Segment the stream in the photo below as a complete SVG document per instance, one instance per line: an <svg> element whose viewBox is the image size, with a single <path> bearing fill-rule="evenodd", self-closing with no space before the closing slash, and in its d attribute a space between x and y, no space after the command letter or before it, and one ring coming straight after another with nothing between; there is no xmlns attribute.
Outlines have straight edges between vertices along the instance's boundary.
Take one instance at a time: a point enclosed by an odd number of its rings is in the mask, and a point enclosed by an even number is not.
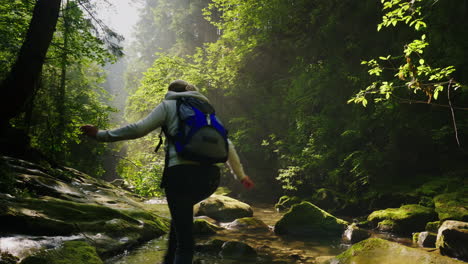
<svg viewBox="0 0 468 264"><path fill-rule="evenodd" d="M329 240L318 238L302 239L300 240L292 238L276 236L274 232L259 233L255 232L249 232L249 233L226 229L213 236L201 238L196 238L196 243L202 243L214 239L242 241L256 249L259 255L254 261L242 260L242 263L313 263L315 258L321 256L334 256L339 254L349 248L350 244L345 244L340 240ZM167 239L167 235L153 240L131 251L122 254L106 261L106 264L154 264L162 261L166 249ZM252 207L255 217L261 220L272 228L276 222L280 219L284 212L277 212L272 205L258 204ZM225 259L217 256L195 253L194 263L199 264L232 264L239 263L239 260ZM372 237L378 237L408 245L412 244L411 239L395 237L389 234L373 233ZM162 216L169 217L167 205L158 201L152 204L150 200L150 206ZM225 225L221 222L221 226Z"/></svg>

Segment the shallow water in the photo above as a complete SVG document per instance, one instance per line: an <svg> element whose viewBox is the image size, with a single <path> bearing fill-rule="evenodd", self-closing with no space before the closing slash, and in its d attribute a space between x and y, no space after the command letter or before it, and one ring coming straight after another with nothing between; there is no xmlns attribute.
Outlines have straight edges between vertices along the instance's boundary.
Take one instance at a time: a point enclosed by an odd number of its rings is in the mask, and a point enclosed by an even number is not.
<svg viewBox="0 0 468 264"><path fill-rule="evenodd" d="M347 249L348 245L341 244L340 240L328 240L320 238L312 238L305 240L299 240L291 238L276 236L273 231L267 232L240 232L236 230L223 230L216 235L204 238L197 238L197 242L202 243L214 239L241 241L248 244L257 250L260 256L253 260L242 260L243 263L311 263L315 257L324 256L336 255ZM167 237L163 237L153 240L134 250L115 257L107 261L106 264L156 264L161 262L166 249ZM255 217L260 219L272 228L276 222L280 219L283 213L279 213L270 205L258 205L253 208ZM229 264L240 263L239 260L225 259L218 256L209 255L205 255L197 253L195 257L195 263L204 264ZM155 202L150 205L152 210L159 212L164 216L168 215L167 205Z"/></svg>

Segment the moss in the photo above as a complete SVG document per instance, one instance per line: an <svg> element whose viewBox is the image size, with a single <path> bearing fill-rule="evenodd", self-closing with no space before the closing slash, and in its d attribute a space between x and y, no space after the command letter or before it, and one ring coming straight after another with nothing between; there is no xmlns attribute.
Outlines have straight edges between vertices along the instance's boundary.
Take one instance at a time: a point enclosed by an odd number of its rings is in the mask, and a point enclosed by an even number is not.
<svg viewBox="0 0 468 264"><path fill-rule="evenodd" d="M214 194L219 195L225 195L225 196L230 194L232 191L227 187L218 187L215 192Z"/></svg>
<svg viewBox="0 0 468 264"><path fill-rule="evenodd" d="M223 229L211 223L204 219L195 219L194 223L193 232L196 235L202 235L200 236L208 235L212 235L216 234L218 230Z"/></svg>
<svg viewBox="0 0 468 264"><path fill-rule="evenodd" d="M373 263L386 264L414 263L423 264L462 264L463 262L447 257L438 254L434 252L428 252L420 249L407 247L397 243L377 238L370 238L354 245L350 248L336 257L331 263L350 264L375 264Z"/></svg>
<svg viewBox="0 0 468 264"><path fill-rule="evenodd" d="M408 205L404 205L399 208L390 208L383 210L375 211L368 216L368 220L375 224L374 225L378 223L378 227L385 231L391 231L404 234L409 234L416 231L423 231L427 222L432 221L436 219L436 215L433 209L419 205L413 204Z"/></svg>
<svg viewBox="0 0 468 264"><path fill-rule="evenodd" d="M6 252L1 252L0 250L0 264L14 264L18 263L19 260L20 259Z"/></svg>
<svg viewBox="0 0 468 264"><path fill-rule="evenodd" d="M439 220L443 221L446 220L451 220L468 221L468 193L464 192L454 192L452 193L442 194L435 197L434 199L435 209L438 214Z"/></svg>
<svg viewBox="0 0 468 264"><path fill-rule="evenodd" d="M291 207L291 209L275 224L275 232L278 234L288 234L304 236L313 235L341 235L347 223L346 221L337 218L314 205L308 202L302 202Z"/></svg>
<svg viewBox="0 0 468 264"><path fill-rule="evenodd" d="M45 250L24 259L20 264L71 264L69 263L78 264L103 264L102 260L99 257L96 252L96 249L85 242L79 241L66 241L62 246L52 250Z"/></svg>
<svg viewBox="0 0 468 264"><path fill-rule="evenodd" d="M412 242L415 244L417 244L419 239L420 232L416 232L412 234Z"/></svg>
<svg viewBox="0 0 468 264"><path fill-rule="evenodd" d="M441 221L436 221L432 222L428 222L426 225L426 226L425 230L430 232L437 233L439 228L441 225Z"/></svg>

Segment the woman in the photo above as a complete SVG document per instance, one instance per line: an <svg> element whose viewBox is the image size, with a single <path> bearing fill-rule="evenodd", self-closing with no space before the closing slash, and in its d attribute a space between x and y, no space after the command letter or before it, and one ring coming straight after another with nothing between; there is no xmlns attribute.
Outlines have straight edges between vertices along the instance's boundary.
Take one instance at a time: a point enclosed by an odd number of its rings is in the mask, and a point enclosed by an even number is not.
<svg viewBox="0 0 468 264"><path fill-rule="evenodd" d="M194 249L194 241L192 232L193 226L193 206L200 201L210 196L218 187L220 175L219 168L215 165L203 165L194 161L184 159L179 156L170 140L166 140L166 162L161 186L165 189L167 200L171 215L171 225L167 252L164 260L164 264L192 264ZM196 87L182 80L177 80L170 83L165 99L145 118L135 123L113 130L99 130L96 126L88 125L80 127L83 133L100 141L107 142L139 138L160 127L164 127L169 135L175 135L178 128L178 121L176 99L180 97L193 97L203 101L208 102L207 98L200 93ZM227 164L233 173L247 189L251 189L254 184L244 171L232 142L228 140L229 147Z"/></svg>

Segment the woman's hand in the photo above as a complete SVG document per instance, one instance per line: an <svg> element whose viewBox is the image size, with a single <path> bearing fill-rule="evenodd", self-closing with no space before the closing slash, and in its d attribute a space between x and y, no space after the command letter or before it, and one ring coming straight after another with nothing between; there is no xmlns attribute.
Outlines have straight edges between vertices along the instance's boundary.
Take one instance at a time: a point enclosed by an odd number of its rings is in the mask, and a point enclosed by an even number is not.
<svg viewBox="0 0 468 264"><path fill-rule="evenodd" d="M98 130L98 128L96 126L90 125L84 125L80 127L80 129L83 133L83 134L93 138L97 138L96 137Z"/></svg>
<svg viewBox="0 0 468 264"><path fill-rule="evenodd" d="M251 189L253 188L255 184L254 183L250 178L250 177L246 175L241 181L241 183L245 188L250 190Z"/></svg>

